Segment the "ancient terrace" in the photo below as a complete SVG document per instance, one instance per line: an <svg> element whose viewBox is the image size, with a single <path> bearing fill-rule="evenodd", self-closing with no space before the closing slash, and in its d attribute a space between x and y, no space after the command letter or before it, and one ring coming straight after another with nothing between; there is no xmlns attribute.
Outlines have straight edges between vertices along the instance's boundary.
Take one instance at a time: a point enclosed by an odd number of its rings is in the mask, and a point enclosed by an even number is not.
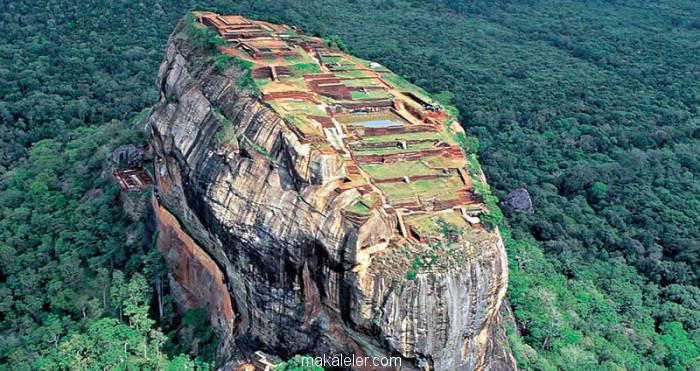
<svg viewBox="0 0 700 371"><path fill-rule="evenodd" d="M483 211L483 205L473 193L471 176L465 171L466 159L455 138L461 129L456 121L431 99L426 92L404 80L381 65L356 58L331 47L321 39L308 36L288 26L250 20L240 16L223 16L208 12L197 12L195 17L200 24L212 28L228 42L219 48L221 53L232 55L252 63L252 76L261 93L261 100L278 113L290 130L297 135L300 142L326 153L338 153L344 162L347 178L338 183L337 193L356 190L357 198L343 209L346 218L358 228L368 219L373 209L382 207L388 215L396 215L398 231L395 243L423 241L435 227L439 219L460 228L480 228L479 214Z"/></svg>

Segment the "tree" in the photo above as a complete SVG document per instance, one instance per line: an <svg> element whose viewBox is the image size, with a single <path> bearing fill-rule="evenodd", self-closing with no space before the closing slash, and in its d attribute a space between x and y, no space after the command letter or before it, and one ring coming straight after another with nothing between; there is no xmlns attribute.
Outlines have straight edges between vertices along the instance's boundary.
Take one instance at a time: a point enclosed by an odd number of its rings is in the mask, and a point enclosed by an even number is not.
<svg viewBox="0 0 700 371"><path fill-rule="evenodd" d="M273 371L322 371L325 369L320 366L315 364L313 357L308 355L295 355L294 357L284 362L279 363L274 366Z"/></svg>
<svg viewBox="0 0 700 371"><path fill-rule="evenodd" d="M666 349L665 364L672 368L680 370L691 369L697 366L697 362L700 355L696 346L689 338L687 333L683 328L682 323L673 321L675 322L664 323L661 327L663 335L659 338L659 345Z"/></svg>
<svg viewBox="0 0 700 371"><path fill-rule="evenodd" d="M164 263L163 259L158 251L156 246L158 235L157 230L152 237L151 249L149 250L144 259L144 273L146 276L148 282L152 283L156 294L157 304L158 309L159 321L163 319L165 310L165 282L167 278L167 268Z"/></svg>
<svg viewBox="0 0 700 371"><path fill-rule="evenodd" d="M36 363L37 369L169 369L173 368L182 369L209 369L209 364L191 361L188 357L181 355L171 360L161 351L166 338L159 329L153 328L155 321L148 318L149 299L150 291L144 277L135 273L126 285L126 297L124 301L124 311L128 324L114 318L104 318L91 321L84 332L74 332L58 343L54 335L51 339L56 347L40 357Z"/></svg>
<svg viewBox="0 0 700 371"><path fill-rule="evenodd" d="M148 305L151 293L150 287L144 277L140 274L136 272L126 286L126 297L124 301L124 313L128 319L130 326L140 332L145 332L152 327L155 322L148 317Z"/></svg>
<svg viewBox="0 0 700 371"><path fill-rule="evenodd" d="M591 186L590 191L590 197L596 202L606 199L608 196L608 188L606 184L599 181L597 181Z"/></svg>
<svg viewBox="0 0 700 371"><path fill-rule="evenodd" d="M112 305L116 307L119 319L123 321L124 311L124 303L128 296L128 290L124 275L121 271L117 270L112 273L112 284L110 290L110 298Z"/></svg>

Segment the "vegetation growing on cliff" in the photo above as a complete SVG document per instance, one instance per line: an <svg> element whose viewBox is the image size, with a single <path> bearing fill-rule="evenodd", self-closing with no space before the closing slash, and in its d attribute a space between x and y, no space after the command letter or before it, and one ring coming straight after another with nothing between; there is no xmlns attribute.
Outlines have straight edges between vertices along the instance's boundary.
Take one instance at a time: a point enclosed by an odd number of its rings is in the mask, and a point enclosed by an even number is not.
<svg viewBox="0 0 700 371"><path fill-rule="evenodd" d="M232 63L239 67L242 72L241 76L236 79L236 84L239 89L250 89L255 97L260 94L259 90L252 76L252 63L244 60L236 56L222 53L220 49L226 45L226 40L218 35L215 31L196 22L196 17L194 13L188 12L183 22L183 27L189 41L202 48L209 48L214 61L213 65L215 69L223 69Z"/></svg>
<svg viewBox="0 0 700 371"><path fill-rule="evenodd" d="M443 272L448 269L463 266L472 258L476 255L477 251L471 244L470 238L464 236L465 231L469 226L457 226L451 222L440 217L435 220L438 227L434 227L431 231L426 234L428 240L417 253L414 248L413 257L410 268L406 274L406 279L410 280L414 280L419 272L429 270L438 264ZM455 241L460 241L456 244L455 245Z"/></svg>
<svg viewBox="0 0 700 371"><path fill-rule="evenodd" d="M260 92L258 86L252 76L252 64L249 62L232 55L216 54L214 58L215 60L214 67L221 70L231 63L239 67L242 73L236 80L236 85L239 90L250 89L252 96L259 96Z"/></svg>
<svg viewBox="0 0 700 371"><path fill-rule="evenodd" d="M370 269L383 275L386 279L399 281L416 279L419 273L424 273L432 271L442 272L466 266L470 260L479 258L481 252L488 250L495 242L496 237L492 234L487 233L482 229L473 229L464 220L461 215L450 213L434 216L422 216L413 221L420 227L419 233L425 238L421 243L406 243L393 249L389 249L374 259Z"/></svg>
<svg viewBox="0 0 700 371"><path fill-rule="evenodd" d="M215 135L214 138L215 143L220 146L229 144L227 145L231 146L238 147L239 144L235 133L235 129L232 122L226 117L225 117L217 107L212 107L212 114L219 124L220 126Z"/></svg>
<svg viewBox="0 0 700 371"><path fill-rule="evenodd" d="M209 48L216 50L217 47L225 45L226 40L217 35L217 33L209 28L203 26L197 23L196 16L193 12L188 12L184 20L184 31L192 42L198 46L204 48Z"/></svg>

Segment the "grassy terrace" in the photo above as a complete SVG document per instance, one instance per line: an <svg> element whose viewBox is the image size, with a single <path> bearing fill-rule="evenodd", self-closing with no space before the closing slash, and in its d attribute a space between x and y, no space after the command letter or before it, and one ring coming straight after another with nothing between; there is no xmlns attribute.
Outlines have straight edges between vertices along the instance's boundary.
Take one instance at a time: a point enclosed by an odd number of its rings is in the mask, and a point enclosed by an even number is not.
<svg viewBox="0 0 700 371"><path fill-rule="evenodd" d="M325 112L311 102L291 100L286 100L282 101L277 101L269 103L272 108L279 113L288 121L297 127L303 134L314 136L320 136L321 134L317 127L306 117L309 115L326 116Z"/></svg>
<svg viewBox="0 0 700 371"><path fill-rule="evenodd" d="M446 212L435 215L420 215L408 216L405 221L409 224L416 227L422 233L436 232L440 223L445 223L466 229L468 227L468 223L458 214L454 212Z"/></svg>
<svg viewBox="0 0 700 371"><path fill-rule="evenodd" d="M399 182L395 183L382 183L378 185L392 202L410 200L419 197L423 199L437 198L444 199L450 199L454 198L456 191L464 186L458 175L451 175L441 178L411 181L410 183Z"/></svg>
<svg viewBox="0 0 700 371"><path fill-rule="evenodd" d="M349 87L360 87L383 86L377 79L373 78L362 78L360 79L343 79L342 82L345 85Z"/></svg>
<svg viewBox="0 0 700 371"><path fill-rule="evenodd" d="M363 77L368 76L361 70L352 70L348 71L334 71L335 75L338 77L342 78Z"/></svg>
<svg viewBox="0 0 700 371"><path fill-rule="evenodd" d="M326 112L311 102L306 101L294 100L282 100L280 101L271 102L270 105L278 112L283 113L321 116L327 116Z"/></svg>
<svg viewBox="0 0 700 371"><path fill-rule="evenodd" d="M432 149L436 148L434 143L428 142L420 143L408 145L406 149L397 146L380 148L362 148L354 149L353 152L354 155L382 155L389 154L408 153L428 149Z"/></svg>
<svg viewBox="0 0 700 371"><path fill-rule="evenodd" d="M406 133L396 134L377 136L366 136L362 138L362 141L367 143L384 142L389 142L403 140L409 140L432 139L443 139L443 137L440 133L436 132L417 132L415 133Z"/></svg>
<svg viewBox="0 0 700 371"><path fill-rule="evenodd" d="M370 212L370 208L363 202L358 200L354 203L345 207L345 210L358 214L367 214Z"/></svg>
<svg viewBox="0 0 700 371"><path fill-rule="evenodd" d="M282 115L285 119L295 125L300 131L306 135L317 136L321 135L317 129L309 120L302 116L290 114Z"/></svg>
<svg viewBox="0 0 700 371"><path fill-rule="evenodd" d="M401 177L406 175L411 176L434 175L442 173L439 170L433 169L427 166L423 163L419 161L413 161L411 162L400 162L389 164L367 164L361 165L361 168L369 174L373 179L385 179Z"/></svg>
<svg viewBox="0 0 700 371"><path fill-rule="evenodd" d="M415 94L421 98L429 102L432 102L431 96L428 92L421 88L417 86L412 84L406 80L402 77L393 73L387 73L382 76L384 80L392 85L402 91L406 91L411 92Z"/></svg>
<svg viewBox="0 0 700 371"><path fill-rule="evenodd" d="M321 57L321 61L325 64L338 64L340 67L345 68L356 68L356 65L347 59L340 56L336 56L322 55Z"/></svg>
<svg viewBox="0 0 700 371"><path fill-rule="evenodd" d="M270 82L270 80L268 79L254 79L255 84L260 88L261 88L269 84Z"/></svg>
<svg viewBox="0 0 700 371"><path fill-rule="evenodd" d="M376 120L380 120L395 121L404 123L404 120L392 113L372 113L370 114L365 114L351 115L353 114L336 115L335 117L337 121L343 124L352 124ZM363 136L363 141L365 140Z"/></svg>
<svg viewBox="0 0 700 371"><path fill-rule="evenodd" d="M283 82L283 84L277 83L270 83L270 80L265 80L269 82L264 90L265 93L279 91L300 91L304 92L309 90L306 83L302 78L290 77L292 78L283 78L279 79ZM260 81L259 79L255 82Z"/></svg>
<svg viewBox="0 0 700 371"><path fill-rule="evenodd" d="M297 47L295 50L299 55L299 57L295 57L287 56L283 57L283 61L298 64L316 64L314 60L304 51L302 49Z"/></svg>
<svg viewBox="0 0 700 371"><path fill-rule="evenodd" d="M422 161L427 165L432 167L441 168L463 168L466 164L466 160L462 159L455 159L440 157L442 156L428 156L423 158Z"/></svg>
<svg viewBox="0 0 700 371"><path fill-rule="evenodd" d="M356 100L371 99L387 99L392 97L391 94L384 90L369 90L365 92L359 91L351 91L352 99Z"/></svg>
<svg viewBox="0 0 700 371"><path fill-rule="evenodd" d="M305 74L309 74L320 73L321 71L320 67L313 61L302 63L298 63L290 66L290 71L294 74L294 78L298 78Z"/></svg>
<svg viewBox="0 0 700 371"><path fill-rule="evenodd" d="M357 199L351 204L345 207L344 209L351 212L358 214L368 214L373 206L379 201L379 197L375 194L367 194Z"/></svg>

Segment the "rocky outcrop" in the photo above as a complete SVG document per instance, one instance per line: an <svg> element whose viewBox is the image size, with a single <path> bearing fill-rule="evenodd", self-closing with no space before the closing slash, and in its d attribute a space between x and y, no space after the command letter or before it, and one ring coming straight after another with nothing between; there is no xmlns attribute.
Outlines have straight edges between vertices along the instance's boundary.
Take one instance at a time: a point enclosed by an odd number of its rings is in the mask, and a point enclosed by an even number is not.
<svg viewBox="0 0 700 371"><path fill-rule="evenodd" d="M223 274L215 262L183 229L176 218L154 199L152 203L155 218L158 220L156 246L163 256L170 270L169 277L171 292L180 308L181 312L189 308L195 308L206 307L214 328L220 338L228 338L232 335L234 315L231 298L224 283Z"/></svg>
<svg viewBox="0 0 700 371"><path fill-rule="evenodd" d="M153 202L158 224L158 246L168 262L176 298L181 306L205 306L222 344L220 350L225 359L245 358L258 348L283 358L298 354L339 354L362 356L399 356L405 369L467 370L474 369L510 369L516 367L493 335L502 329L498 314L507 286L507 260L498 232L480 229L472 242L463 241L471 256L460 265L439 271L420 271L413 280L398 279L373 265L376 256L389 249L388 243L398 232L397 219L380 208L372 211L360 227L348 220L342 209L352 195L336 192L346 171L339 159L303 144L281 123L281 118L239 82L247 72L234 64L217 69L208 48L195 45L182 36L181 25L170 38L158 78L162 98L151 110L145 125L155 154L156 191ZM226 150L217 141L216 134L222 125L217 115L228 117L239 140L237 151Z"/></svg>
<svg viewBox="0 0 700 371"><path fill-rule="evenodd" d="M144 151L133 144L126 144L118 147L113 151L109 159L115 164L121 168L129 168L137 166L140 166L144 157Z"/></svg>
<svg viewBox="0 0 700 371"><path fill-rule="evenodd" d="M504 199L500 204L504 211L511 213L520 213L533 214L534 210L529 192L524 188L519 188L510 192Z"/></svg>

